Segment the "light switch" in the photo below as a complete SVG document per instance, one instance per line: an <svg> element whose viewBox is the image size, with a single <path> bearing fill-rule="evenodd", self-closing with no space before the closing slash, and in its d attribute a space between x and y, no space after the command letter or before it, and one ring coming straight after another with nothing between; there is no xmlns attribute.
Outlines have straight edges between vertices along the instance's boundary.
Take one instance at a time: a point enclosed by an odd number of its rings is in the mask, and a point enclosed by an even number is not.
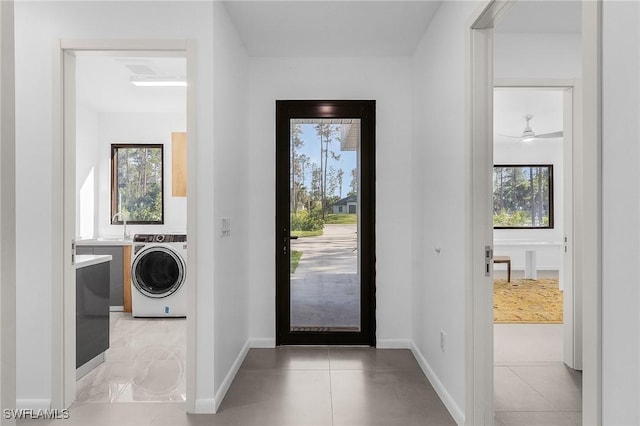
<svg viewBox="0 0 640 426"><path fill-rule="evenodd" d="M228 217L223 217L222 220L222 229L221 236L224 237L228 237L230 236L231 226L231 219Z"/></svg>

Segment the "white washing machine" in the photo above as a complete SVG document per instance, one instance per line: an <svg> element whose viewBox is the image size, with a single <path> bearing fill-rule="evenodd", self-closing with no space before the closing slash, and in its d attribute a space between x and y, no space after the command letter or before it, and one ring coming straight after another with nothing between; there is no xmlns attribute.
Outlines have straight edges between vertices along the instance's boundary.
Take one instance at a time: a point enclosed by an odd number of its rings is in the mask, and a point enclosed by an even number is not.
<svg viewBox="0 0 640 426"><path fill-rule="evenodd" d="M186 269L187 249L186 234L136 234L133 239L131 274L132 284L132 316L137 317L186 317L187 311L187 273Z"/></svg>

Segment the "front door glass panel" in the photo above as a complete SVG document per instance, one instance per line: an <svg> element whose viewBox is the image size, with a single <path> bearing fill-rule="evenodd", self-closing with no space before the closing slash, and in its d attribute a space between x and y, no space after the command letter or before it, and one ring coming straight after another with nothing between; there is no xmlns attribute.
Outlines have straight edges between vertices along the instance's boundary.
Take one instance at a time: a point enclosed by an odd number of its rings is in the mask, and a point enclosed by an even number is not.
<svg viewBox="0 0 640 426"><path fill-rule="evenodd" d="M361 317L360 206L359 187L360 171L361 119L319 118L303 119L290 119L290 207L290 332L361 332Z"/></svg>

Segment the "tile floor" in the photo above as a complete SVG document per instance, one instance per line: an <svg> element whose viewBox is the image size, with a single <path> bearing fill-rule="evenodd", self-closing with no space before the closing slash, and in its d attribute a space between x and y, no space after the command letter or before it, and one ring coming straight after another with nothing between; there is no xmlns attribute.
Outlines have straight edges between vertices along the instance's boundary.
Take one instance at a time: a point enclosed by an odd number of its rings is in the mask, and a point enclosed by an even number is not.
<svg viewBox="0 0 640 426"><path fill-rule="evenodd" d="M561 324L495 324L494 329L494 405L496 426L515 426L520 425L541 426L581 425L581 405L582 373L568 368L562 361L562 346L563 332Z"/></svg>
<svg viewBox="0 0 640 426"><path fill-rule="evenodd" d="M214 422L201 424L292 425L456 425L422 372L410 351L402 350L363 348L318 348L282 347L275 349L255 349L251 350L229 391Z"/></svg>
<svg viewBox="0 0 640 426"><path fill-rule="evenodd" d="M455 423L422 372L410 351L366 348L319 348L285 347L273 349L251 349L216 415L185 415L185 386L184 373L186 321L177 319L135 319L125 314L114 313L112 317L111 347L106 362L78 382L77 400L71 408L69 420L51 420L17 421L20 426L79 425L87 426L216 425L390 425L451 425ZM568 369L561 361L562 328L558 325L505 325L495 325L495 420L497 426L534 425L579 425L581 421L581 374Z"/></svg>
<svg viewBox="0 0 640 426"><path fill-rule="evenodd" d="M148 319L134 318L128 314L113 311L110 315L110 346L105 355L105 362L83 377L77 382L76 401L80 403L90 402L95 403L162 401L186 401L185 361L186 357L186 320L182 318L160 318Z"/></svg>
<svg viewBox="0 0 640 426"><path fill-rule="evenodd" d="M516 366L496 366L494 372L494 398L495 420L496 426L513 426L520 425L543 426L581 425L581 374L570 369L562 363L556 363L524 364Z"/></svg>
<svg viewBox="0 0 640 426"><path fill-rule="evenodd" d="M42 420L18 421L18 425L62 425L66 426L87 425L105 426L204 425L282 426L287 425L399 425L456 425L422 372L410 351L366 348L332 348L283 347L275 349L251 349L216 415L189 415L184 413L185 407L181 402L134 403L76 402L70 410L70 419L51 421Z"/></svg>

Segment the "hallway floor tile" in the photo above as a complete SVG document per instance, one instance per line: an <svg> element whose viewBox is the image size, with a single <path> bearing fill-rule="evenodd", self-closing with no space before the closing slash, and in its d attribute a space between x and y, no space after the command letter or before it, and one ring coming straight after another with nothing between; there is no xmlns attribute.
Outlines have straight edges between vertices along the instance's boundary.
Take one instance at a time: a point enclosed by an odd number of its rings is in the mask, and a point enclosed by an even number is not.
<svg viewBox="0 0 640 426"><path fill-rule="evenodd" d="M562 361L562 324L495 324L494 329L495 359L494 374L494 405L496 426L553 426L580 425L582 413L582 373L568 368Z"/></svg>
<svg viewBox="0 0 640 426"><path fill-rule="evenodd" d="M219 425L254 426L282 426L367 425L404 426L408 425L435 426L455 425L455 422L426 378L409 350L393 349L316 347L281 347L273 349L254 349L250 350L217 413L213 415L186 415L184 402L77 402L70 408L70 418L66 420L45 420L19 421L18 426L215 426Z"/></svg>

